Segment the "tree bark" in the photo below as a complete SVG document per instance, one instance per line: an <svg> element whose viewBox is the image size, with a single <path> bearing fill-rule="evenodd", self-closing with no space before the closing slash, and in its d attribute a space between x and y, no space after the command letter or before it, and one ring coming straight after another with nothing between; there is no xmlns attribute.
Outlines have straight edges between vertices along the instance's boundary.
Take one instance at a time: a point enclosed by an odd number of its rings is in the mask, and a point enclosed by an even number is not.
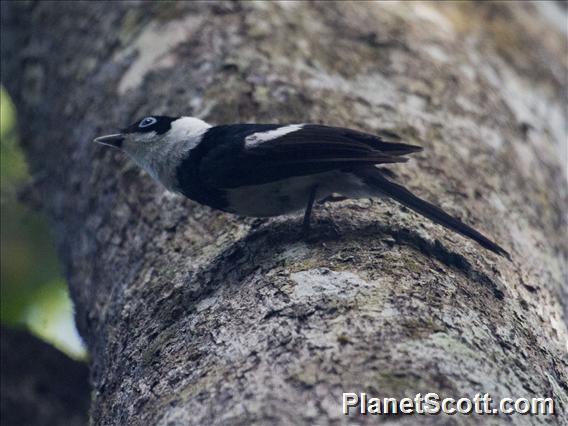
<svg viewBox="0 0 568 426"><path fill-rule="evenodd" d="M401 397L430 392L455 398L488 392L493 397L554 397L557 417L512 417L516 424L566 421L568 396L566 303L567 209L565 101L568 69L562 7L553 3L283 2L125 3L2 3L2 81L17 104L21 136L34 178L34 190L51 217L76 310L76 321L92 356L91 375L95 396L91 413L93 424L290 424L376 422L374 418L345 417L341 412L341 392L366 392L383 397ZM390 168L407 187L483 231L512 253L511 263L391 202L348 201L317 207L313 242L299 240L300 216L253 221L221 213L165 192L120 153L94 146L90 140L147 114L194 115L214 123L251 122L315 122L361 129L368 132L391 131L426 149L407 164ZM394 418L399 423L479 424L479 416Z"/></svg>

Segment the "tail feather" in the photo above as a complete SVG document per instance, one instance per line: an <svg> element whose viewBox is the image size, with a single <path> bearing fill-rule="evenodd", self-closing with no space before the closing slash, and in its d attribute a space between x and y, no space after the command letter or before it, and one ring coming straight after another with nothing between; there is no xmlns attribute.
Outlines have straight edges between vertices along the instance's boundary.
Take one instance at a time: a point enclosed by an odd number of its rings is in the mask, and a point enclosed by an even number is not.
<svg viewBox="0 0 568 426"><path fill-rule="evenodd" d="M397 143L388 141L384 141L380 140L382 141L376 144L376 145L380 151L387 153L390 155L397 156L405 155L414 153L419 152L423 150L423 148L419 146L402 143Z"/></svg>
<svg viewBox="0 0 568 426"><path fill-rule="evenodd" d="M381 192L420 214L441 225L475 241L483 247L511 260L509 253L497 244L490 240L479 232L455 218L451 216L440 208L416 196L404 187L387 179L377 168L368 168L356 172L367 184L377 189Z"/></svg>

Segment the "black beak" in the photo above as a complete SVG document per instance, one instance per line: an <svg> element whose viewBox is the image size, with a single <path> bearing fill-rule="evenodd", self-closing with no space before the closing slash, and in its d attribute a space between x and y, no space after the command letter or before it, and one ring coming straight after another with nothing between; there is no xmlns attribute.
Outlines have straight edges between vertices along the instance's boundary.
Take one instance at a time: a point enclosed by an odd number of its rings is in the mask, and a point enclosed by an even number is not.
<svg viewBox="0 0 568 426"><path fill-rule="evenodd" d="M121 148L122 144L124 140L124 136L122 134L118 133L119 134L114 134L102 136L95 139L94 138L94 142L110 146L117 148Z"/></svg>

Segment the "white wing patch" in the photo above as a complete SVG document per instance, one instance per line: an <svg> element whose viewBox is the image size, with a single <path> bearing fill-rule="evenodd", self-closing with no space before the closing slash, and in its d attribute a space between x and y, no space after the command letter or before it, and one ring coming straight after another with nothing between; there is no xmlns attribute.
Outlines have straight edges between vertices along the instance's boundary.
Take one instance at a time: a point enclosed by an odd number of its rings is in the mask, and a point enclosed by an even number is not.
<svg viewBox="0 0 568 426"><path fill-rule="evenodd" d="M265 142L273 140L290 133L300 130L305 124L293 124L291 125L284 126L276 129L264 132L260 132L250 135L245 138L245 148L253 148Z"/></svg>

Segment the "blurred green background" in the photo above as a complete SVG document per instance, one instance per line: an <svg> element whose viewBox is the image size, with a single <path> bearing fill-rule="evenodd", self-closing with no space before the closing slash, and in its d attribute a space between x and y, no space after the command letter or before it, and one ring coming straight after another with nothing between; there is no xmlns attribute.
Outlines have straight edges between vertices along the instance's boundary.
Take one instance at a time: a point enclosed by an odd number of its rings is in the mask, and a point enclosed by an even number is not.
<svg viewBox="0 0 568 426"><path fill-rule="evenodd" d="M4 325L27 328L34 334L75 358L81 359L86 357L85 349L74 325L72 304L69 297L66 283L61 274L48 222L44 214L32 210L17 200L17 191L30 180L24 156L18 142L16 113L8 94L4 89L0 87L0 235L1 239L0 262L0 320Z"/></svg>

